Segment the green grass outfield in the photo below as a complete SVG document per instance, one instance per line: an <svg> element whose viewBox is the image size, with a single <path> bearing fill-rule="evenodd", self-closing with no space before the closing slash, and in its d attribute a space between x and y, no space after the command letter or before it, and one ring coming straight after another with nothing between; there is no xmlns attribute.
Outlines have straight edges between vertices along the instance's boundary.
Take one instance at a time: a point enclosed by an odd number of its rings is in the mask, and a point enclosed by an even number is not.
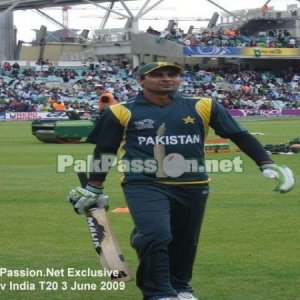
<svg viewBox="0 0 300 300"><path fill-rule="evenodd" d="M92 277L71 277L66 273L71 267L80 270L97 270L99 266L84 217L76 215L65 199L71 188L78 185L76 175L70 171L64 174L56 174L56 154L72 154L77 158L83 158L92 152L93 146L88 144L63 145L55 144L44 144L35 139L31 134L30 122L0 122L0 275L4 268L15 271L26 270L32 273L39 270L45 271L48 267L57 270L57 276L39 277L19 277L14 274L10 277L4 274L0 278L0 299L31 299L110 300L115 299L134 300L141 299L141 295L134 282L128 283L123 291L120 286L110 287L106 278ZM201 300L291 300L300 299L300 251L299 184L290 193L283 195L273 192L274 182L263 177L253 163L244 154L232 152L227 154L211 154L207 157L213 159L232 158L240 154L244 160L244 173L212 173L211 193L202 230L200 246L194 269L193 282L195 293ZM240 121L252 132L261 132L265 134L256 137L263 143L279 143L300 136L300 119L287 118L283 119L249 119ZM134 252L129 245L129 235L133 224L129 214L114 214L109 212L110 218L124 253L133 271L137 268L137 259ZM112 170L106 185L106 191L111 197L111 209L124 205L124 198L118 183L118 173ZM300 171L300 154L274 156L276 163L289 165L299 179ZM97 284L97 291L72 291L71 287L75 281L81 283ZM10 282L26 285L25 291L12 291L9 286ZM42 291L40 281L49 281ZM67 284L67 290L62 289Z"/></svg>

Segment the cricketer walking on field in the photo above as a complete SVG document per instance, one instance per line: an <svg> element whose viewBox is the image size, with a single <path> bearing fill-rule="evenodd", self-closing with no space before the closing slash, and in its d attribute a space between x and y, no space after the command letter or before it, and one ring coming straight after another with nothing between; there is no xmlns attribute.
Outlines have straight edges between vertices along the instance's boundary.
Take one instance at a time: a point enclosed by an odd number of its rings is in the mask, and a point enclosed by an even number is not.
<svg viewBox="0 0 300 300"><path fill-rule="evenodd" d="M178 92L182 68L175 64L163 62L156 62L142 65L137 72L137 80L142 88L138 95L124 103L113 105L105 109L100 120L87 140L95 144L94 159L99 161L104 154L119 154L125 166L121 185L135 226L131 236L131 244L138 256L139 264L136 275L136 283L145 300L180 299L197 299L190 285L202 221L209 192L209 177L205 169L205 160L204 143L210 126L220 137L229 139L254 161L264 176L277 180L276 192L285 193L292 189L294 182L293 172L287 167L275 164L256 138L232 118L223 106L209 98L196 99L183 97ZM90 172L89 181L83 194L78 187L73 189L70 195L75 209L80 212L87 210L91 204L105 205L102 200L103 186L107 172ZM187 169L187 161L198 162L191 168Z"/></svg>

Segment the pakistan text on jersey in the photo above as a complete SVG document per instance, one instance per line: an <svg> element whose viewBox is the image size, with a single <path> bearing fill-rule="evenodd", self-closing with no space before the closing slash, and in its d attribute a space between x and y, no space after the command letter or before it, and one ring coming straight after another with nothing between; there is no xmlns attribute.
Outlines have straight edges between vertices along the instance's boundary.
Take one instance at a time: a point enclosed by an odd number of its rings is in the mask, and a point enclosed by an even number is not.
<svg viewBox="0 0 300 300"><path fill-rule="evenodd" d="M184 144L182 145L191 144L196 144L201 142L201 138L200 135L173 135L169 136L162 136L160 137L156 136L152 137L138 136L138 139L139 145L169 145Z"/></svg>

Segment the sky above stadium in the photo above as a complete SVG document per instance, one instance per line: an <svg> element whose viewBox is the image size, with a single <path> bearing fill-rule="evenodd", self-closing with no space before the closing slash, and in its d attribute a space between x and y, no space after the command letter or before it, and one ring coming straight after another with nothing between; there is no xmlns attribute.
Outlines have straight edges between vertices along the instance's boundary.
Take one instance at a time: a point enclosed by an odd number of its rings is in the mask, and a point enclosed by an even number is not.
<svg viewBox="0 0 300 300"><path fill-rule="evenodd" d="M214 12L222 12L222 10L205 0L165 0L152 11L146 14L143 19L139 21L139 30L145 30L150 26L160 31L166 28L169 19L177 19L180 28L186 31L191 24L196 28L206 27L207 22L185 21L181 21L180 18L190 17L199 18L210 18ZM59 30L61 27L38 14L35 10L31 10L14 11L14 23L18 31L18 39L30 42L36 37L33 29L39 29L41 25L45 25L49 31ZM101 21L105 11L92 5L83 5L73 6L68 12L68 27L74 29L88 29L92 31L99 28ZM236 1L228 0L213 0L215 3L229 11L262 7L266 0ZM273 7L277 10L285 10L289 4L299 4L298 0L271 0L268 5ZM59 22L63 23L62 8L59 7L42 10L55 19ZM124 26L126 20L120 20L118 16L114 14L107 24L106 28L120 28ZM145 2L144 0L136 0L138 1L127 2L132 9L133 14L136 14L138 10ZM149 6L157 2L157 0L151 0ZM159 18L161 20L150 20L146 18ZM119 3L115 8L123 8ZM125 14L123 10L118 11Z"/></svg>

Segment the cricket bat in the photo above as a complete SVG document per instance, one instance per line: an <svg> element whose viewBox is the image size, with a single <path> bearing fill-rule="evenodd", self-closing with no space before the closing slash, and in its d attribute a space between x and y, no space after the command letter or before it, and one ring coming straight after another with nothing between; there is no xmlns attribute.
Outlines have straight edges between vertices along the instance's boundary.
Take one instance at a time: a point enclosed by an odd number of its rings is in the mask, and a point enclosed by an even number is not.
<svg viewBox="0 0 300 300"><path fill-rule="evenodd" d="M86 218L88 226L95 249L100 261L100 264L109 271L111 272L110 277L112 281L120 281L127 282L133 280L128 264L126 262L111 226L105 209L96 208L91 208L86 214ZM87 174L85 173L78 173L79 180L82 187L85 187L88 181Z"/></svg>

